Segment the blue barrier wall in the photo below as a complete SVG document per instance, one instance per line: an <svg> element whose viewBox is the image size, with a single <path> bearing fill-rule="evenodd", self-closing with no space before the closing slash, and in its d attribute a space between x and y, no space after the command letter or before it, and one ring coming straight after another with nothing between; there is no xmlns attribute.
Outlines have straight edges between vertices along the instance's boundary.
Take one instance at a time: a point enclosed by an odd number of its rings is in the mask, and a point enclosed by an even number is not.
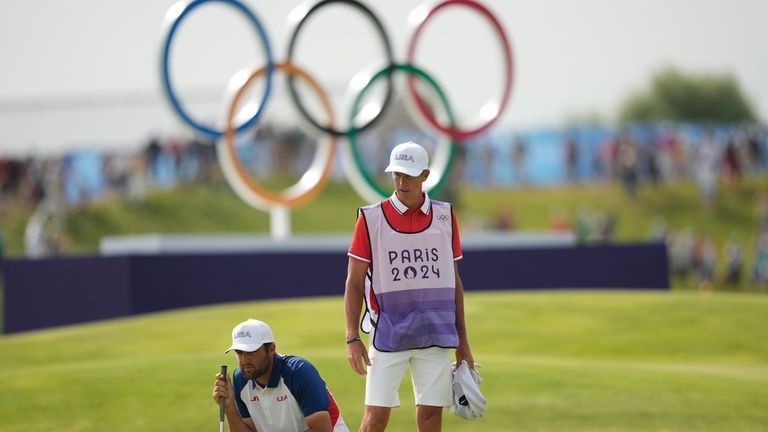
<svg viewBox="0 0 768 432"><path fill-rule="evenodd" d="M218 303L277 298L343 295L347 264L347 255L339 251L278 253L198 254L68 257L40 259L9 259L5 263L4 331L9 333L169 309ZM666 247L662 244L640 244L501 249L465 251L465 257L459 265L466 290L542 289L547 288L596 288L669 289Z"/></svg>

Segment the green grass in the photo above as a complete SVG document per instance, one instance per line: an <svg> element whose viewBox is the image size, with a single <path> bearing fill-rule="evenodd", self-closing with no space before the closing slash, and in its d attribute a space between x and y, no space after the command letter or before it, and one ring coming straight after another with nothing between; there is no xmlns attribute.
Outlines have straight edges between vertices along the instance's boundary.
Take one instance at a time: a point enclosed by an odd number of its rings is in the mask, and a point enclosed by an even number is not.
<svg viewBox="0 0 768 432"><path fill-rule="evenodd" d="M717 293L708 295L688 292L597 292L551 291L503 293L473 292L467 295L466 310L473 352L485 381L481 387L490 402L484 418L470 423L446 413L444 431L751 431L768 430L768 298L762 295ZM345 355L342 298L322 298L229 304L166 312L0 337L0 431L56 430L61 431L206 431L218 427L218 410L209 397L214 376L221 363L236 367L233 355L224 355L232 325L253 316L273 325L279 352L301 354L317 365L337 398L345 418L354 430L360 422L365 381L350 370ZM414 430L412 394L407 381L401 388L402 407L393 411L389 431Z"/></svg>

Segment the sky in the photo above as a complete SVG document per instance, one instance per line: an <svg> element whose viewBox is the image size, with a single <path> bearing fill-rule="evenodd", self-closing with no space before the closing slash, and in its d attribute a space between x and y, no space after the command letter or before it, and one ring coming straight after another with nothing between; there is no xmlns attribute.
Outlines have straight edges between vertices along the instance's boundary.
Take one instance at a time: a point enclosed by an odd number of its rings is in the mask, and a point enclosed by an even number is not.
<svg viewBox="0 0 768 432"><path fill-rule="evenodd" d="M517 130L560 126L573 119L595 117L610 121L623 101L633 92L647 87L652 74L669 65L687 73L733 74L765 123L768 119L768 2L761 0L486 0L482 2L498 18L512 46L514 62L513 88L510 102L493 128ZM60 153L71 149L137 147L154 134L190 134L189 129L174 115L160 88L160 47L166 36L166 15L174 0L40 0L32 2L0 1L0 155ZM170 61L173 83L194 117L215 125L223 122L228 81L240 68L264 63L265 55L256 32L236 9L211 2L190 12L174 36ZM424 27L413 62L439 81L462 125L481 125L476 116L488 104L498 103L505 76L497 34L482 16L462 7L451 7L434 16ZM375 70L385 64L382 40L360 13L347 6L333 5L317 12L300 31L293 62L309 71L331 95L338 119L346 117L352 92L347 86L361 70ZM412 12L422 3L403 0L370 0L362 2L377 14L392 45L396 62L406 62L413 29ZM275 61L286 61L292 14L302 3L295 0L242 0L265 26ZM273 92L274 104L288 106L289 97L285 90Z"/></svg>

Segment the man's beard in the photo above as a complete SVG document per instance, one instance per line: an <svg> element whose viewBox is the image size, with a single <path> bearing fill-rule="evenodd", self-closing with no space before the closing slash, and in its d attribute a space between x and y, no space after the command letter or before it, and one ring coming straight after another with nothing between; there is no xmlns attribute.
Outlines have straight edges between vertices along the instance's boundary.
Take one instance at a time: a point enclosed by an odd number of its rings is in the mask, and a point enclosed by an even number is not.
<svg viewBox="0 0 768 432"><path fill-rule="evenodd" d="M252 365L252 369L245 369L241 368L241 371L247 380L254 380L259 377L265 374L268 369L269 365L268 364L261 367L253 366Z"/></svg>

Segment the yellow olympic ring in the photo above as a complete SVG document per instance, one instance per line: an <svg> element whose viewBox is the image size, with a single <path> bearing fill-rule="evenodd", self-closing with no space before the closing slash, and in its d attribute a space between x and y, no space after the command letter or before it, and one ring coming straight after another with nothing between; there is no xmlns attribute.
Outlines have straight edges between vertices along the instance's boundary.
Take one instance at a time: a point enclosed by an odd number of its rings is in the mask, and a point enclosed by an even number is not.
<svg viewBox="0 0 768 432"><path fill-rule="evenodd" d="M267 189L255 181L248 173L240 161L234 146L235 131L235 120L238 105L246 91L253 82L268 73L268 65L254 70L233 96L227 113L224 137L217 141L217 151L225 179L240 198L250 205L260 210L269 211L272 206L296 207L312 199L327 183L337 144L335 136L330 136L328 140L320 140L311 165L297 183L279 193ZM318 82L302 69L290 63L283 62L274 65L274 70L283 72L292 77L298 77L306 81L319 98L327 114L329 127L334 123L333 111L330 99Z"/></svg>

